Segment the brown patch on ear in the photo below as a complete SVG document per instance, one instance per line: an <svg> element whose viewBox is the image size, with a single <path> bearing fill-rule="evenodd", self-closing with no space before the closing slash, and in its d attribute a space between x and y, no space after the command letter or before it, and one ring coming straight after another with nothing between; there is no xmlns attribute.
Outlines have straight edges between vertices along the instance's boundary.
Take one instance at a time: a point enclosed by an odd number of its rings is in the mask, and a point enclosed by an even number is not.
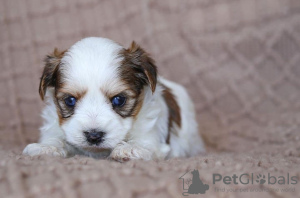
<svg viewBox="0 0 300 198"><path fill-rule="evenodd" d="M120 71L120 75L123 80L128 84L130 85L132 89L136 92L140 92L142 89L144 85L149 85L153 93L155 91L157 80L157 69L155 65L155 61L150 57L148 53L133 41L131 45L128 49L124 49L120 51L119 55L124 58L123 59L122 63L121 61Z"/></svg>
<svg viewBox="0 0 300 198"><path fill-rule="evenodd" d="M174 130L173 126L174 122L178 127L181 127L181 119L180 108L175 98L175 97L169 88L164 85L161 85L164 87L163 94L164 99L167 105L169 114L168 125L168 133L167 137L166 142L168 145L170 142L170 133L172 132L178 135L176 131Z"/></svg>
<svg viewBox="0 0 300 198"><path fill-rule="evenodd" d="M157 69L154 60L139 46L133 41L131 45L128 49L123 49L119 52L119 56L122 60L118 69L119 75L121 79L121 85L122 89L118 90L119 93L110 92L103 90L103 92L107 95L110 100L114 95L120 94L126 97L126 102L124 106L119 108L113 108L117 113L124 118L131 116L136 117L138 114L142 106L144 97L144 86L147 85L151 88L152 94L155 90L157 81Z"/></svg>
<svg viewBox="0 0 300 198"><path fill-rule="evenodd" d="M42 100L44 100L44 97L46 93L47 87L52 86L50 87L54 87L57 85L59 76L58 71L59 66L62 58L66 50L61 52L56 49L58 48L55 48L53 53L49 55L48 54L44 60L45 64L45 65L42 76L40 82L39 89L39 93Z"/></svg>

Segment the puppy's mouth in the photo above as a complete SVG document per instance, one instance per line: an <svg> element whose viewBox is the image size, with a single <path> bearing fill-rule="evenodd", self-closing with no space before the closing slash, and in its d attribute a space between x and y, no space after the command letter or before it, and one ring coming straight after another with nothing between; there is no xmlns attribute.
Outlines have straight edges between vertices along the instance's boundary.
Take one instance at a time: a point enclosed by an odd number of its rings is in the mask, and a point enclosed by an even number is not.
<svg viewBox="0 0 300 198"><path fill-rule="evenodd" d="M90 152L111 152L112 149L110 148L104 147L104 145L100 143L98 144L93 144L86 142L85 142L81 145L79 145L72 143L68 141L66 141L68 145L69 145L78 149L83 150Z"/></svg>
<svg viewBox="0 0 300 198"><path fill-rule="evenodd" d="M111 152L111 149L98 147L94 145L90 146L88 146L82 147L80 148L82 149L89 152L98 153L98 152L109 153Z"/></svg>

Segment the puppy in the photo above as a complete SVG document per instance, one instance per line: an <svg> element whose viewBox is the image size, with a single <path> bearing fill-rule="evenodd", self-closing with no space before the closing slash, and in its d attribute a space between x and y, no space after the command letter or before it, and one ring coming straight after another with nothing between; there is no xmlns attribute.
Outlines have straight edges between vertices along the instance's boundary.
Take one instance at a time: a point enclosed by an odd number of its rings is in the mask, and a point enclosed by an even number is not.
<svg viewBox="0 0 300 198"><path fill-rule="evenodd" d="M202 140L197 130L197 125L193 103L183 87L175 83L158 76L154 60L139 46L134 41L127 50L109 39L92 37L83 39L75 44L68 50L61 52L56 50L45 58L45 67L40 81L39 92L41 99L46 101L46 105L42 113L43 123L39 143L28 144L22 153L32 156L37 155L47 155L69 157L76 154L90 156L96 158L102 158L107 157L122 162L134 159L141 159L145 160L192 156L205 151Z"/></svg>

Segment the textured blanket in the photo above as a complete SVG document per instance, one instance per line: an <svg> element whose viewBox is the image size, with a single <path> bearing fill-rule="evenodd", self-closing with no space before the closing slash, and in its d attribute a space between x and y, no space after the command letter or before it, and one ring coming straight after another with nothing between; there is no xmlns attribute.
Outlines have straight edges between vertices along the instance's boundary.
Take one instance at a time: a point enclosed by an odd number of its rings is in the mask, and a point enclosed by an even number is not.
<svg viewBox="0 0 300 198"><path fill-rule="evenodd" d="M79 1L56 0L52 1L32 0L0 0L0 174L0 197L181 197L185 195L196 197L300 197L300 182L294 183L300 179L300 0L168 0L164 1L144 0L123 1L119 0L91 0ZM43 57L56 47L62 50L66 49L78 40L88 36L96 36L107 37L128 47L133 39L149 52L156 61L160 74L186 86L196 106L199 129L207 145L208 153L192 158L153 162L133 161L123 164L105 160L97 160L80 156L67 159L21 156L22 149L29 143L37 142L39 135L38 129L41 125L40 112L43 106L38 94L39 79L43 68Z"/></svg>

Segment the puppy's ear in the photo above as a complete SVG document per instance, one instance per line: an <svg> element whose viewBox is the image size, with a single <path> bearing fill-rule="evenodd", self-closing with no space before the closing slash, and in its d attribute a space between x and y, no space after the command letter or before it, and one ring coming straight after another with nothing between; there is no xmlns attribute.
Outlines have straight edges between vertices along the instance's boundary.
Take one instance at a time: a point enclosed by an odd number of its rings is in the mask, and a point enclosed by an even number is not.
<svg viewBox="0 0 300 198"><path fill-rule="evenodd" d="M44 97L46 93L46 91L49 86L54 87L55 87L57 79L59 65L63 56L66 51L59 51L57 50L59 49L55 48L53 53L50 54L46 56L44 60L45 64L42 76L40 82L39 89L39 93L42 100L44 100Z"/></svg>
<svg viewBox="0 0 300 198"><path fill-rule="evenodd" d="M155 63L155 61L151 58L147 52L133 41L131 45L128 49L125 50L126 54L125 61L130 62L131 62L132 67L133 66L136 73L136 77L140 78L143 82L149 85L152 91L152 94L155 90L157 81L157 69Z"/></svg>

